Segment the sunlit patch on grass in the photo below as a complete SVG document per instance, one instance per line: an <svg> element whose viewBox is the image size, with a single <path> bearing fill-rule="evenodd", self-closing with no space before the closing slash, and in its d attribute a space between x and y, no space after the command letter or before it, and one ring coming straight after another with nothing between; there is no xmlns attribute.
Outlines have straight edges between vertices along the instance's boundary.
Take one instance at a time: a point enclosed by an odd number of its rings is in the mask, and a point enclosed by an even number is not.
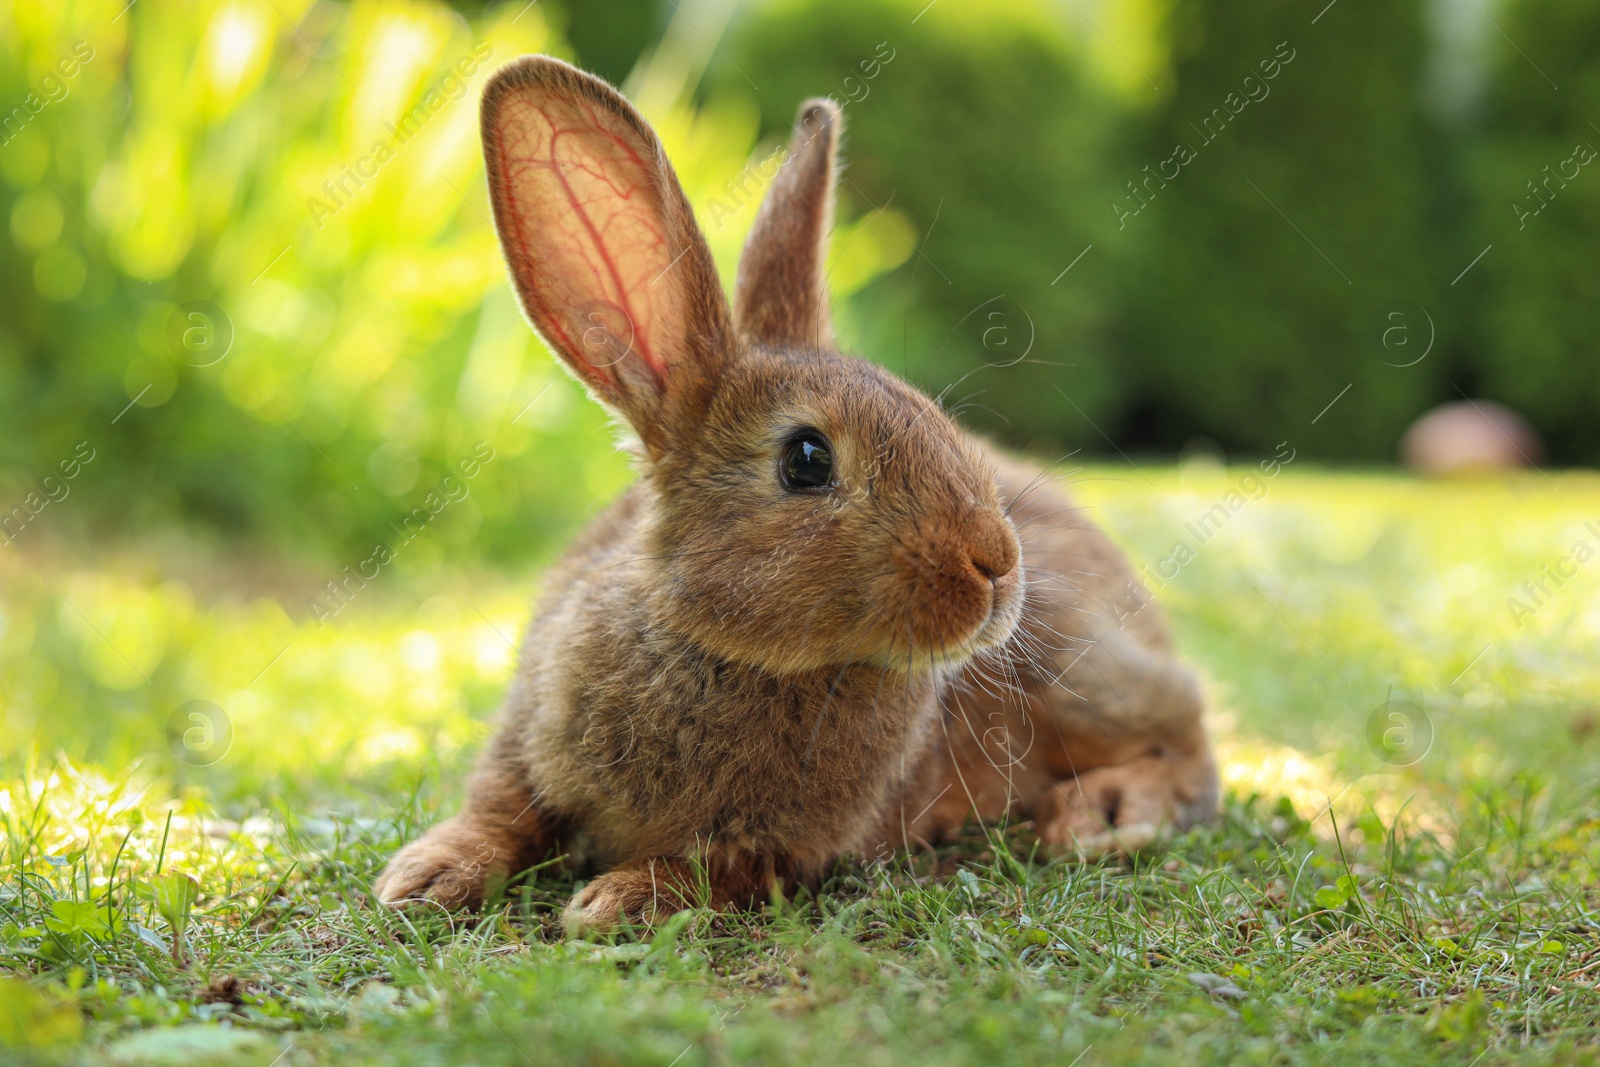
<svg viewBox="0 0 1600 1067"><path fill-rule="evenodd" d="M1220 776L1225 790L1238 797L1288 798L1301 813L1320 812L1328 808L1346 789L1324 763L1318 762L1296 749L1257 738L1242 737L1230 731L1220 733L1214 738Z"/></svg>
<svg viewBox="0 0 1600 1067"><path fill-rule="evenodd" d="M1390 834L1425 834L1444 846L1455 841L1455 812L1463 798L1447 785L1404 772L1370 773L1351 778L1342 776L1332 755L1317 756L1256 736L1243 736L1223 725L1214 736L1220 776L1225 793L1236 803L1255 797L1277 804L1287 803L1310 824L1311 831L1324 843L1335 844L1348 839L1380 846ZM1461 767L1456 770L1470 774L1471 768Z"/></svg>
<svg viewBox="0 0 1600 1067"><path fill-rule="evenodd" d="M138 766L114 776L75 765L60 756L47 770L29 769L0 784L0 813L4 818L6 841L0 860L7 870L40 891L47 889L61 899L89 899L102 895L121 880L177 869L213 887L263 875L270 845L259 824L252 828L215 816L206 797L192 790L184 796L156 783Z"/></svg>

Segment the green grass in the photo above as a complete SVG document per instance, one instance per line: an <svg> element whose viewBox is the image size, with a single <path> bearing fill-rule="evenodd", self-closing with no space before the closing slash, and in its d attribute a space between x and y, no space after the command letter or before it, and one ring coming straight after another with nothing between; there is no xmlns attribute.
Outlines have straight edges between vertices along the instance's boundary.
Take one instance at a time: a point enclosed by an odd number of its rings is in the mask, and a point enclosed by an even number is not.
<svg viewBox="0 0 1600 1067"><path fill-rule="evenodd" d="M108 559L77 549L0 557L2 743L0 767L0 1062L321 1064L780 1063L1415 1063L1592 1062L1600 1042L1600 919L1596 919L1600 764L1600 560L1583 564L1525 618L1506 605L1583 541L1600 548L1600 479L1572 474L1446 486L1312 471L1295 464L1239 508L1158 593L1210 688L1227 795L1223 820L1130 860L1082 866L1037 855L1026 824L984 833L883 869L841 866L822 894L758 915L687 914L643 941L566 943L555 922L572 878L545 870L486 917L457 921L376 911L367 890L388 852L450 807L505 682L536 578L437 565L382 575L325 629L306 619L302 599L343 564L262 567L176 543ZM1077 492L1151 565L1245 472L1193 467L1080 472ZM219 760L172 742L168 719L190 699L212 700L232 722L231 746ZM1384 734L1398 708L1410 714L1413 734Z"/></svg>

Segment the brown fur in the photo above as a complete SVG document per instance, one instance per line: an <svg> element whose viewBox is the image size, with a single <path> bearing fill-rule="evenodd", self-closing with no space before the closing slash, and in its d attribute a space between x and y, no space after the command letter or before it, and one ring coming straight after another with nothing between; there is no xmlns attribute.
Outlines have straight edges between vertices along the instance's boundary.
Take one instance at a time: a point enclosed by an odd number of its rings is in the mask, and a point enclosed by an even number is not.
<svg viewBox="0 0 1600 1067"><path fill-rule="evenodd" d="M641 479L588 530L550 574L496 733L458 814L400 852L377 882L379 899L474 907L502 880L580 837L603 872L569 906L571 929L648 921L692 903L741 907L818 878L838 857L935 840L972 815L1034 817L1047 844L1098 848L1139 842L1161 825L1210 818L1217 792L1194 679L1174 661L1162 618L1113 545L1038 471L979 445L924 396L882 369L832 349L822 274L840 115L825 101L803 106L793 148L763 208L740 270L737 320L727 309L707 248L653 132L612 88L554 59L527 56L498 72L484 93L483 126L491 196L514 283L530 318L570 369L636 432ZM785 442L802 426L822 432L832 445L836 484L827 490L789 491L777 478Z"/></svg>

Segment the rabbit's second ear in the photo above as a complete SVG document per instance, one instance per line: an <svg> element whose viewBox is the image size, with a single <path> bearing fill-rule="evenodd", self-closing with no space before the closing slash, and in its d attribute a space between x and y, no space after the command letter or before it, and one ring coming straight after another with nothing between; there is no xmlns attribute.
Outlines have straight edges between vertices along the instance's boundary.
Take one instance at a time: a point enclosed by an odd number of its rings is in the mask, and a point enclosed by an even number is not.
<svg viewBox="0 0 1600 1067"><path fill-rule="evenodd" d="M481 120L487 175L497 230L521 305L546 341L592 391L628 418L652 453L671 447L674 427L693 419L696 402L714 383L731 345L730 316L709 251L661 145L643 118L611 86L554 58L529 55L498 70L485 88Z"/></svg>
<svg viewBox="0 0 1600 1067"><path fill-rule="evenodd" d="M809 347L834 345L834 331L827 307L827 235L834 224L834 170L838 152L838 129L843 120L834 101L821 97L801 104L787 157L767 193L739 263L739 281L733 296L740 333L751 341Z"/></svg>
<svg viewBox="0 0 1600 1067"><path fill-rule="evenodd" d="M759 343L813 347L833 344L825 271L825 257L832 217L837 147L842 118L838 105L825 97L806 101L800 108L788 153L766 196L743 252L738 271L735 301L738 328L744 336Z"/></svg>

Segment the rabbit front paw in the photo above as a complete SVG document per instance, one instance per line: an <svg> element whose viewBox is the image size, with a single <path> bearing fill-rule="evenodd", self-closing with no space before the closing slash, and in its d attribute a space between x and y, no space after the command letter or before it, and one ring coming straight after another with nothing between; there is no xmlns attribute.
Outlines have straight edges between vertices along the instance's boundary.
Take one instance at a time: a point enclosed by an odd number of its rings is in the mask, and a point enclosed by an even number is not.
<svg viewBox="0 0 1600 1067"><path fill-rule="evenodd" d="M688 868L681 860L654 858L616 868L593 879L570 902L564 914L564 925L569 938L608 933L626 926L647 927L693 905L689 889Z"/></svg>
<svg viewBox="0 0 1600 1067"><path fill-rule="evenodd" d="M374 893L382 904L397 907L425 903L437 905L451 911L480 908L492 891L504 883L510 867L503 848L482 830L452 819L440 825L404 848L390 861L374 885Z"/></svg>

